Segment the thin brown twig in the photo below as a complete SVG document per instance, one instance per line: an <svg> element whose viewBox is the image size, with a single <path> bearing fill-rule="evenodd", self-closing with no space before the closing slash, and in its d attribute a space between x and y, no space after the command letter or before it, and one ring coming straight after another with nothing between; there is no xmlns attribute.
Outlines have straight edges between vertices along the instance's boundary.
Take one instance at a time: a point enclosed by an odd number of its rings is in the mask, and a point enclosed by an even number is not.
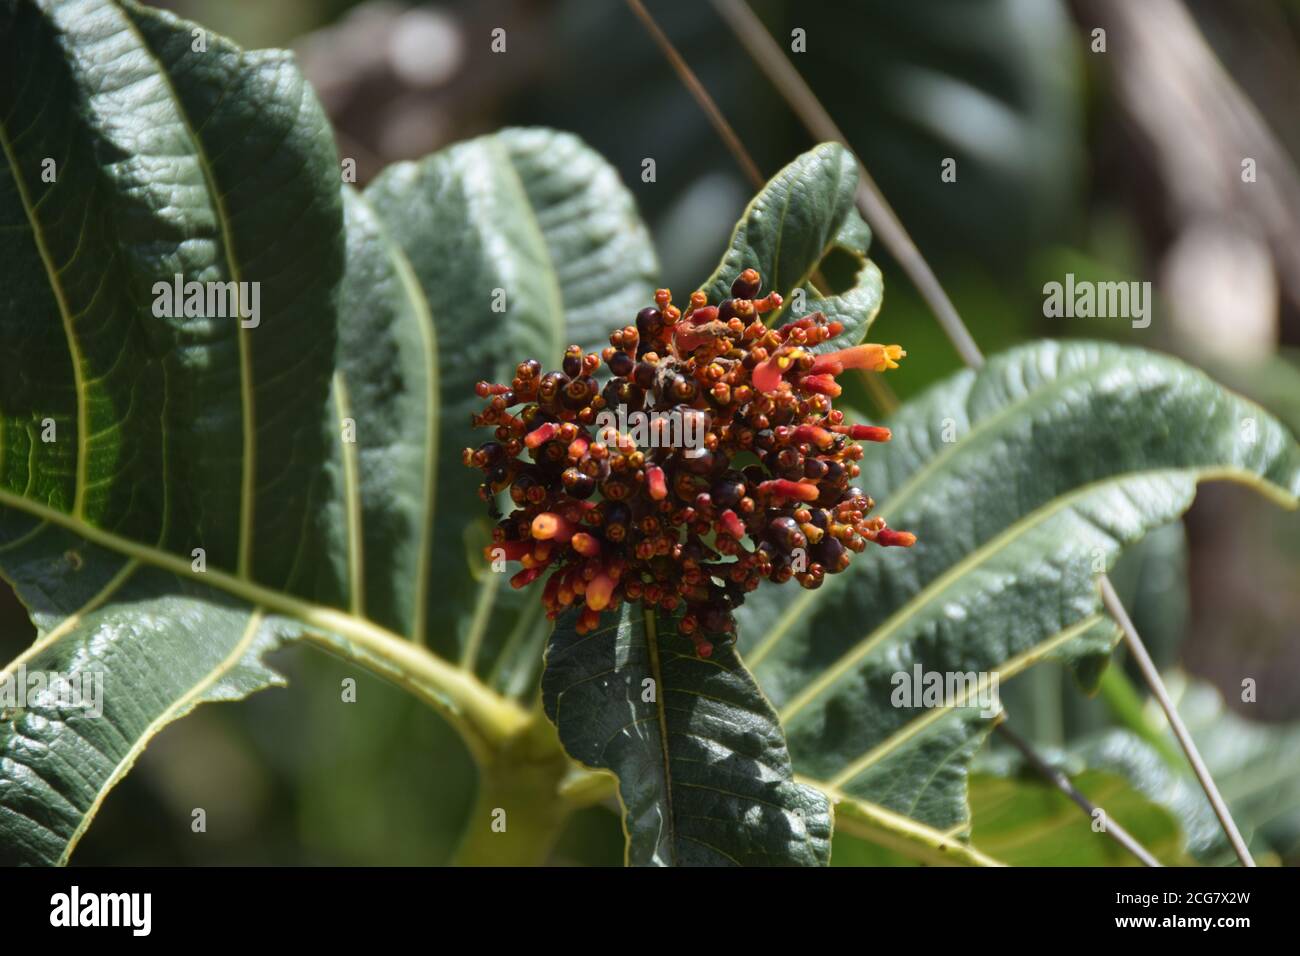
<svg viewBox="0 0 1300 956"><path fill-rule="evenodd" d="M1078 790L1063 772L1051 766L1038 755L1027 742L1011 729L1005 720L997 724L995 729L1024 756L1037 772L1050 782L1094 820L1099 809L1103 815L1104 823L1102 831L1113 839L1149 867L1159 867L1164 866L1105 811L1093 804L1083 793Z"/></svg>
<svg viewBox="0 0 1300 956"><path fill-rule="evenodd" d="M627 0L628 5L641 22L710 121L715 129L755 188L761 188L765 181L759 169L739 138L698 78L680 55L640 0Z"/></svg>
<svg viewBox="0 0 1300 956"><path fill-rule="evenodd" d="M860 180L856 198L863 215L901 265L931 308L962 360L975 369L983 364L982 353L926 261L862 162L858 159ZM852 149L844 135L776 42L743 0L713 0L714 6L736 35L752 59L780 92L814 138L837 141Z"/></svg>
<svg viewBox="0 0 1300 956"><path fill-rule="evenodd" d="M1100 587L1103 604L1122 629L1129 649L1152 693L1157 699L1192 768L1241 863L1248 867L1257 866L1216 784L1205 765L1193 740L1167 691L1152 660L1108 577L1100 575Z"/></svg>
<svg viewBox="0 0 1300 956"><path fill-rule="evenodd" d="M859 158L858 202L865 218L890 250L926 300L957 352L968 366L978 369L983 363L982 353L928 264ZM816 138L836 140L852 150L841 130L744 0L711 0L757 64ZM1207 769L1192 738L1183 725L1156 668L1142 668L1145 681L1163 709L1188 760L1243 866L1256 866L1229 811ZM1105 574L1100 575L1102 602L1120 626L1134 658L1151 661L1144 645Z"/></svg>
<svg viewBox="0 0 1300 956"><path fill-rule="evenodd" d="M737 164L750 180L755 189L761 189L766 181L756 162L727 120L713 99L640 0L627 0L629 6L659 47L683 84L690 92L732 154ZM878 378L868 376L867 389L873 400L885 415L891 414L899 405L897 397L888 383ZM816 287L825 291L828 286L819 269L810 278Z"/></svg>

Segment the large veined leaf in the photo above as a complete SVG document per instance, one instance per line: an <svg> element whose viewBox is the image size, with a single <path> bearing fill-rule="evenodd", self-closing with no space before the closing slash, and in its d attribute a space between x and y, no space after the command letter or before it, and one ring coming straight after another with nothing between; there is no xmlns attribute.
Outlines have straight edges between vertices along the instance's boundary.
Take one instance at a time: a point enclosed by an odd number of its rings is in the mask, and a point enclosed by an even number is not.
<svg viewBox="0 0 1300 956"><path fill-rule="evenodd" d="M1300 489L1300 456L1293 438L1265 412L1175 360L1143 351L1089 343L1041 343L996 356L981 371L961 373L905 406L892 421L894 440L865 454L858 484L876 498L878 515L920 537L914 549L864 555L818 590L790 596L766 588L753 593L738 613L743 655L781 716L797 772L847 804L863 802L949 833L967 826L967 763L992 725L971 698L960 694L939 707L893 706L896 673L995 675L1004 683L1047 655L1085 665L1080 676L1095 677L1097 660L1113 643L1116 631L1101 611L1095 579L1126 545L1185 510L1200 479L1243 481L1291 508Z"/></svg>
<svg viewBox="0 0 1300 956"><path fill-rule="evenodd" d="M339 201L326 180L333 166L333 145L319 106L285 54L245 55L214 36L203 57L190 55L191 31L135 6L67 1L10 5L0 120L5 167L3 204L5 273L4 487L125 537L185 553L202 546L208 563L304 596L337 599L339 582L299 555L328 549L330 529L315 520L319 504L329 496L315 469L332 444L320 413L330 386L335 343L334 300L343 262ZM258 282L265 321L257 325L186 315L139 320L157 298L153 286L178 274L189 280Z"/></svg>
<svg viewBox="0 0 1300 956"><path fill-rule="evenodd" d="M815 789L793 782L786 744L774 712L729 646L708 659L698 657L691 642L675 631L673 619L625 603L617 613L607 613L594 631L579 637L572 628L576 612L561 619L548 646L543 683L543 702L569 754L588 766L616 773L627 835L627 861L636 865L823 865L829 860L831 823L829 801Z"/></svg>
<svg viewBox="0 0 1300 956"><path fill-rule="evenodd" d="M473 380L508 372L522 343L553 360L567 333L596 321L594 301L606 295L622 309L649 289L653 261L625 192L575 139L541 131L513 131L430 161L429 193L404 195L398 170L373 189L374 205L340 188L339 168L326 121L287 53L247 51L168 14L110 0L28 0L0 8L0 261L0 355L0 571L28 608L40 637L4 674L52 673L102 690L102 715L52 693L34 693L0 713L0 862L65 862L107 793L161 727L204 701L234 699L280 681L260 657L285 640L305 638L389 677L451 716L479 756L486 737L507 738L529 722L528 714L473 676L473 665L519 697L539 669L541 627L520 612L508 636L523 662L533 633L532 666L477 660L456 645L462 578L475 527L465 500L446 505ZM156 282L257 282L261 321L241 325L238 314L155 316ZM493 206L484 195L500 186L473 160L499 153L495 176L513 175ZM434 217L403 233L375 209ZM583 214L604 201L635 229ZM514 337L487 333L493 321L510 326ZM461 517L441 526L440 504ZM448 649L449 662L419 645ZM506 312L492 309L500 287Z"/></svg>
<svg viewBox="0 0 1300 956"><path fill-rule="evenodd" d="M771 321L818 311L845 326L843 334L818 346L818 351L828 351L861 341L878 311L883 297L883 281L878 267L866 256L872 233L854 206L859 174L854 156L840 144L824 143L807 152L779 171L749 203L737 224L724 257L703 288L714 304L729 296L732 280L745 268L756 268L762 276L762 294L777 291L787 301ZM832 265L845 288L835 291L819 288L814 278Z"/></svg>
<svg viewBox="0 0 1300 956"><path fill-rule="evenodd" d="M11 4L1 14L6 51L0 88L0 256L6 265L0 331L6 368L0 387L0 567L31 611L42 636L16 665L102 681L103 717L39 695L0 723L0 854L7 862L65 860L102 798L158 727L203 701L236 697L274 681L256 659L283 630L250 594L270 590L287 603L338 602L345 586L336 529L328 520L335 441L325 415L334 361L337 287L343 271L342 222L331 138L316 101L285 54L245 54L213 36L202 59L189 56L192 31L173 19L132 5L65 2ZM262 320L154 316L155 283L183 280L258 282ZM221 594L195 566L240 583Z"/></svg>

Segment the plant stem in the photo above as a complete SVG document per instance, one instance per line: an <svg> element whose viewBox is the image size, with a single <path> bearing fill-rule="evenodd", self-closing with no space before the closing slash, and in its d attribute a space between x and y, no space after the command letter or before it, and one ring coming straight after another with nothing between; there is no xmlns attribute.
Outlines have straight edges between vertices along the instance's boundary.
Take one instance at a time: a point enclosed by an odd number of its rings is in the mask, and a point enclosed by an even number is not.
<svg viewBox="0 0 1300 956"><path fill-rule="evenodd" d="M1198 750L1169 695L1157 670L1111 583L1103 574L1100 578L1100 586L1103 603L1123 630L1129 649L1149 688L1159 703L1172 729L1239 859L1243 866L1252 867L1256 865L1214 781L1204 763Z"/></svg>
<svg viewBox="0 0 1300 956"><path fill-rule="evenodd" d="M462 842L453 860L454 865L483 866L535 866L546 862L574 805L559 796L560 785L571 765L545 715L538 715L522 732L480 766L478 794L465 825Z"/></svg>
<svg viewBox="0 0 1300 956"><path fill-rule="evenodd" d="M1004 721L996 725L995 730L1008 740L1036 770L1041 775L1092 818L1099 808L1077 789L1065 774L1049 765ZM1161 863L1107 813L1102 810L1105 825L1102 831L1122 846L1148 867L1162 867Z"/></svg>
<svg viewBox="0 0 1300 956"><path fill-rule="evenodd" d="M194 571L189 559L119 535L37 501L0 489L0 504L70 530L93 543L136 560L233 595L266 612L292 618L306 626L303 637L405 687L449 717L459 727L468 729L475 738L471 746L490 747L520 732L530 719L524 710L485 686L473 675L432 654L427 648L416 644L372 622L337 609L325 607L257 583L245 577L212 568L202 572Z"/></svg>
<svg viewBox="0 0 1300 956"><path fill-rule="evenodd" d="M1170 767L1182 771L1183 761L1176 747L1172 746L1164 733L1150 722L1144 713L1140 695L1123 671L1115 664L1104 669L1100 683L1100 695L1112 717L1153 747Z"/></svg>
<svg viewBox="0 0 1300 956"><path fill-rule="evenodd" d="M1000 862L971 846L912 819L879 806L844 794L817 780L809 780L796 775L796 779L823 790L834 804L836 830L863 839L917 860L934 865L949 866L1004 866Z"/></svg>
<svg viewBox="0 0 1300 956"><path fill-rule="evenodd" d="M658 46L711 123L755 188L762 188L764 178L740 139L696 76L646 9L640 0L627 0L629 7Z"/></svg>

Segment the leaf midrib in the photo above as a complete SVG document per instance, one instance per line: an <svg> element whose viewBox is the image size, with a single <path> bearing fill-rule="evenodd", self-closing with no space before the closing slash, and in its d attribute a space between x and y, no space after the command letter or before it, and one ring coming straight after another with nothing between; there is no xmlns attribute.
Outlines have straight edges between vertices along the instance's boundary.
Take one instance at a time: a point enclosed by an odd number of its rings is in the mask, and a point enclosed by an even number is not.
<svg viewBox="0 0 1300 956"><path fill-rule="evenodd" d="M948 714L965 705L966 699L964 693L957 701L930 710L924 715L905 724L852 762L847 763L836 776L827 782L831 787L841 788ZM989 671L998 674L1000 684L1034 665L1054 649L1082 635L1105 619L1105 615L1096 612L1058 631L1019 654L991 667Z"/></svg>
<svg viewBox="0 0 1300 956"><path fill-rule="evenodd" d="M343 432L351 415L350 395L344 374L337 370L334 374L334 400L342 462L344 508L347 546L346 551L348 571L349 605L352 614L364 617L365 599L364 546L361 507L357 441L354 433L352 442L345 439Z"/></svg>
<svg viewBox="0 0 1300 956"><path fill-rule="evenodd" d="M241 637L229 654L209 671L207 675L164 709L133 742L127 752L100 785L90 806L83 813L76 829L66 843L57 865L66 866L73 852L96 816L106 796L129 771L145 748L162 727L186 713L201 701L201 697L222 677L239 664L258 634L263 618L263 610L254 606L249 612L249 620Z"/></svg>
<svg viewBox="0 0 1300 956"><path fill-rule="evenodd" d="M494 740L511 737L527 725L531 717L515 703L490 690L474 677L417 645L371 621L356 617L344 611L315 604L269 588L243 577L211 568L202 572L194 571L189 560L104 530L63 512L0 488L0 506L11 507L74 532L90 542L193 581L209 585L266 610L280 613L311 627L340 635L408 677L411 688L423 691L421 696L442 712L466 725L479 739Z"/></svg>
<svg viewBox="0 0 1300 956"><path fill-rule="evenodd" d="M664 698L667 692L662 678L662 670L657 637L656 612L650 608L643 608L643 624L647 650L648 662L654 684L654 698L657 721L660 733L660 745L664 777L664 794L668 831L668 846L671 866L677 864L677 846L676 821L673 805L673 780L671 766L670 742Z"/></svg>
<svg viewBox="0 0 1300 956"><path fill-rule="evenodd" d="M439 360L436 329L429 301L402 247L392 240L383 221L362 193L349 187L346 195L366 223L397 279L420 333L426 373L423 401L425 420L422 496L419 536L414 573L414 581L409 639L418 644L427 645L427 609L429 589L428 568L432 551L431 541L436 513L436 500L440 462ZM348 376L341 368L337 373L346 387ZM360 529L364 531L364 520L359 518ZM358 469L358 496L360 482Z"/></svg>
<svg viewBox="0 0 1300 956"><path fill-rule="evenodd" d="M139 566L138 559L128 559L100 590L79 607L68 614L55 626L41 636L7 665L0 673L12 675L22 665L56 644L81 623L85 616L100 607L127 583ZM42 529L47 526L42 522L37 529Z"/></svg>
<svg viewBox="0 0 1300 956"><path fill-rule="evenodd" d="M31 227L38 254L47 273L50 287L58 306L66 338L73 372L77 406L77 453L74 478L74 492L73 513L79 516L83 513L85 492L87 483L88 437L89 425L83 361L75 331L73 319L59 275L59 271L46 244L43 230L21 174L21 169L7 134L4 122L0 118L0 149L4 154L27 219Z"/></svg>
<svg viewBox="0 0 1300 956"><path fill-rule="evenodd" d="M822 791L829 799L835 812L836 829L913 858L939 864L993 866L1004 866L1001 862L983 853L970 844L964 843L934 828L875 803L845 794L830 787L826 783L796 774L794 780ZM852 814L839 812L842 805L852 808L871 820L863 821ZM893 840L877 839L878 831L888 834Z"/></svg>
<svg viewBox="0 0 1300 956"><path fill-rule="evenodd" d="M507 147L495 137L489 137L489 148L498 152L503 161L502 166L509 174L509 180L517 195L519 205L524 211L523 219L534 234L540 251L549 267L545 270L551 308L556 320L552 325L552 353L557 361L564 348L563 337L566 319L563 291L559 279L559 274L549 242L523 179Z"/></svg>
<svg viewBox="0 0 1300 956"><path fill-rule="evenodd" d="M241 464L240 528L236 567L241 577L249 573L253 545L254 497L256 473L256 421L253 390L251 343L241 318L242 270L237 262L231 218L215 176L206 150L172 81L172 77L141 32L129 11L121 10L124 22L134 36L140 50L148 57L167 92L192 148L195 159L204 178L222 235L222 248L234 289L234 310L240 369L241 416L243 449ZM144 8L143 15L158 16ZM241 50L237 57L242 64L244 54Z"/></svg>

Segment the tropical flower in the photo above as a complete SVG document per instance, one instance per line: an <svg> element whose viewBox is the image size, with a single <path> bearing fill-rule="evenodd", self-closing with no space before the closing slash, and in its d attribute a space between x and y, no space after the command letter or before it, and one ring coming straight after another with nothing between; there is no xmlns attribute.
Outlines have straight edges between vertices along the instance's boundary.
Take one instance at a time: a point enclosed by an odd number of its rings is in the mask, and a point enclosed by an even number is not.
<svg viewBox="0 0 1300 956"><path fill-rule="evenodd" d="M716 643L735 638L734 610L763 579L815 589L871 542L884 546L911 546L915 536L888 528L881 517L868 517L875 503L855 482L865 442L889 441L888 428L848 423L831 402L842 391L835 379L851 368L884 372L906 355L898 345L865 344L818 354L817 347L844 331L818 311L773 329L760 317L781 307L780 294L758 298L760 275L748 268L733 282L731 297L713 306L697 291L683 313L665 288L599 355L569 346L559 371L544 372L535 359L521 363L509 385L480 382L476 390L488 403L472 424L495 428L495 440L464 452L464 462L484 472L480 495L498 521L486 557L520 563L510 583L520 589L547 575L542 598L548 618L579 607L578 633L593 630L602 613L630 600L680 616L678 627L707 658ZM507 491L515 509L503 518L495 506L497 495Z"/></svg>

